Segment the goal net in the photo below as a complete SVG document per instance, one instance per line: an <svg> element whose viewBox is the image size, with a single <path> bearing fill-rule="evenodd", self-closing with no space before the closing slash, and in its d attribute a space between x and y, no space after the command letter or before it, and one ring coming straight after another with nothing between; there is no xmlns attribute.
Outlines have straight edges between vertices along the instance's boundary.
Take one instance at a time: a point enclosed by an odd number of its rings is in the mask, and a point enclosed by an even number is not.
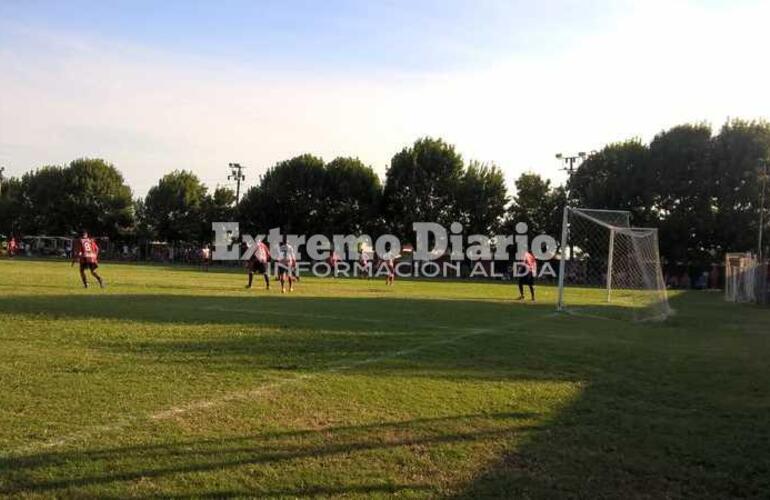
<svg viewBox="0 0 770 500"><path fill-rule="evenodd" d="M657 229L632 227L630 223L630 212L624 211L565 208L562 238L559 285L558 310L580 312L608 317L638 320L661 320L671 315L660 261Z"/></svg>
<svg viewBox="0 0 770 500"><path fill-rule="evenodd" d="M763 287L761 281L762 269L756 257L750 253L727 253L725 257L725 297L727 301L740 303L759 302L758 298Z"/></svg>

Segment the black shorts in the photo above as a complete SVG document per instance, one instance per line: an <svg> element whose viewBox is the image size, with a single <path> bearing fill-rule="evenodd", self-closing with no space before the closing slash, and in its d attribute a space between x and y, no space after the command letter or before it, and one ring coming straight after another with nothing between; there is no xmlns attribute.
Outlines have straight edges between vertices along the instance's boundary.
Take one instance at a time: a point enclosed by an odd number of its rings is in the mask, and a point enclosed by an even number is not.
<svg viewBox="0 0 770 500"><path fill-rule="evenodd" d="M534 284L534 277L533 273L529 272L524 275L520 276L518 280L519 284L524 285L530 285L530 286Z"/></svg>
<svg viewBox="0 0 770 500"><path fill-rule="evenodd" d="M262 274L267 274L267 263L258 261L250 261L249 266L249 271L253 273Z"/></svg>
<svg viewBox="0 0 770 500"><path fill-rule="evenodd" d="M80 262L80 271L82 272L86 270L94 271L98 268L98 264L95 262Z"/></svg>

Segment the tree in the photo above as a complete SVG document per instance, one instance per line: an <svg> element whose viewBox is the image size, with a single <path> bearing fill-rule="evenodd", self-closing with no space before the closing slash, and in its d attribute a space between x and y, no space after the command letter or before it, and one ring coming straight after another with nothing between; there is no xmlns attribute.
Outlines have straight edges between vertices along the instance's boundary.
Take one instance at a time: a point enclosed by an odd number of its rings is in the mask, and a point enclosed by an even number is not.
<svg viewBox="0 0 770 500"><path fill-rule="evenodd" d="M132 225L134 215L131 189L127 186L121 173L112 165L101 159L91 159L83 158L72 161L63 172L64 176L63 202L60 209L69 216L70 230L86 229L93 234L114 237L122 233Z"/></svg>
<svg viewBox="0 0 770 500"><path fill-rule="evenodd" d="M649 166L649 175L654 183L652 209L657 213L661 254L671 261L709 260L714 243L715 213L713 209L713 169L711 164L712 134L710 127L704 124L692 125L687 124L675 127L656 135L650 145Z"/></svg>
<svg viewBox="0 0 770 500"><path fill-rule="evenodd" d="M228 222L234 220L236 208L235 206L236 198L236 194L230 187L218 186L213 193L205 196L202 205L201 234L202 240L207 240L206 235L212 233L212 222Z"/></svg>
<svg viewBox="0 0 770 500"><path fill-rule="evenodd" d="M570 179L568 184L573 202L576 206L597 209L627 210L632 212L636 225L654 224L656 218L651 209L656 183L649 170L649 149L637 139L608 145L600 151L592 154L582 163Z"/></svg>
<svg viewBox="0 0 770 500"><path fill-rule="evenodd" d="M714 171L712 182L714 189L711 202L717 211L714 220L715 236L715 250L719 253L730 251L752 251L756 249L760 192L759 169L760 162L770 158L770 123L763 121L731 120L724 125L717 136L713 139L712 160Z"/></svg>
<svg viewBox="0 0 770 500"><path fill-rule="evenodd" d="M325 170L323 160L307 153L279 163L272 167L261 177L258 185L250 189L244 196L238 208L241 220L249 232L260 233L274 227L280 227L284 233L311 234L324 225L325 209Z"/></svg>
<svg viewBox="0 0 770 500"><path fill-rule="evenodd" d="M0 234L11 235L19 231L23 212L22 206L23 202L22 193L22 183L20 179L13 177L3 182L2 189L0 192Z"/></svg>
<svg viewBox="0 0 770 500"><path fill-rule="evenodd" d="M9 220L6 224L14 226L14 230L28 234L39 234L68 235L83 229L89 230L92 234L113 237L123 234L133 224L134 216L130 188L126 185L122 175L114 166L100 159L79 159L71 162L67 167L47 166L23 175L21 179L10 182L7 196L3 196L5 207L3 211Z"/></svg>
<svg viewBox="0 0 770 500"><path fill-rule="evenodd" d="M73 229L70 219L73 214L65 212L64 205L67 187L63 168L58 166L46 166L34 171L26 173L22 176L20 197L21 207L21 216L19 220L19 230L26 234L66 234Z"/></svg>
<svg viewBox="0 0 770 500"><path fill-rule="evenodd" d="M412 226L414 222L435 222L448 226L456 216L456 204L459 187L463 173L463 162L461 157L452 146L439 139L424 138L416 141L412 147L405 148L394 156L387 172L383 198L384 215L391 232L409 242L413 237Z"/></svg>
<svg viewBox="0 0 770 500"><path fill-rule="evenodd" d="M322 231L328 234L363 234L370 233L377 228L382 194L382 186L380 180L371 167L364 165L359 159L339 157L326 164L324 197L326 218Z"/></svg>
<svg viewBox="0 0 770 500"><path fill-rule="evenodd" d="M193 173L182 170L178 170L163 176L157 185L150 189L145 200L144 208L146 224L154 236L169 241L203 241L207 239L210 231L204 233L201 222L204 218L204 207L207 189Z"/></svg>
<svg viewBox="0 0 770 500"><path fill-rule="evenodd" d="M516 194L508 211L508 218L506 222L506 232L513 235L516 231L515 225L522 221L527 224L529 236L547 234L559 240L561 232L562 212L566 196L563 187L551 187L551 181L543 178L535 173L522 173L515 182Z"/></svg>
<svg viewBox="0 0 770 500"><path fill-rule="evenodd" d="M471 161L461 176L456 197L456 204L457 220L462 223L466 234L478 234L490 236L498 232L502 224L508 201L504 175L496 165L486 165L476 161Z"/></svg>

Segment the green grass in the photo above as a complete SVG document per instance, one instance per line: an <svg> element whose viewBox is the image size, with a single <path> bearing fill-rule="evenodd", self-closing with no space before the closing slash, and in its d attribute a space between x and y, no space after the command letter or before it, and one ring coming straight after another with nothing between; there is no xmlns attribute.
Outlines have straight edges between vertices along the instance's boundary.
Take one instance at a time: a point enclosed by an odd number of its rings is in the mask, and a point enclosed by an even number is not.
<svg viewBox="0 0 770 500"><path fill-rule="evenodd" d="M303 279L293 295L244 289L244 274L158 267L105 264L102 270L109 288L80 290L76 271L62 262L0 261L0 496L118 497L221 496L298 497L310 496L499 497L762 497L770 491L770 310L723 303L720 293L683 293L670 299L678 314L664 324L646 324L553 314L554 289L541 288L538 304L512 302L511 284L402 281L387 289L381 281Z"/></svg>

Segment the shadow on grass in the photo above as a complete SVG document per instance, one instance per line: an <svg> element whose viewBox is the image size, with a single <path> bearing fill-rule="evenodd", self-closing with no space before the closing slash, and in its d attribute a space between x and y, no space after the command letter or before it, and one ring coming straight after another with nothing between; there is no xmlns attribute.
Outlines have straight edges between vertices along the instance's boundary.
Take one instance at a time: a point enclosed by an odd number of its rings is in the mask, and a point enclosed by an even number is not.
<svg viewBox="0 0 770 500"><path fill-rule="evenodd" d="M246 363L261 351L269 361L284 352L298 353L298 365L321 366L343 355L354 359L384 354L416 340L488 327L499 334L485 341L458 336L456 347L433 348L430 356L410 358L408 365L383 368L460 378L468 375L509 379L542 377L585 382L579 398L547 421L532 427L537 415L514 413L481 414L337 428L58 453L50 452L7 459L0 464L5 476L0 494L89 492L95 487L188 473L213 472L260 464L285 464L312 458L346 457L374 475L368 479L344 477L351 467L342 469L338 487L321 484L284 485L262 491L227 489L200 492L201 496L381 495L403 493L432 497L442 493L435 483L413 482L377 483L378 464L366 464L366 454L378 450L431 447L483 440L506 443L516 434L521 439L468 484L448 487L457 498L568 497L760 497L770 491L770 447L768 337L770 315L765 311L722 304L720 298L694 292L678 296L671 302L679 314L665 325L635 325L621 322L549 316L552 306L452 301L378 298L187 297L183 296L102 296L83 298L7 297L0 300L1 313L40 313L79 319L101 318L166 323L231 325L249 323L280 329L324 330L323 335L283 335L296 338L288 343L266 344L262 337L239 339L233 337L139 343L135 349L181 362L194 353ZM104 348L125 349L119 342L103 341Z"/></svg>
<svg viewBox="0 0 770 500"><path fill-rule="evenodd" d="M530 335L549 324L562 323L565 319L556 317L552 305L544 304L372 297L363 298L283 296L267 295L255 297L164 295L104 295L56 295L12 296L0 298L0 314L18 314L76 320L115 320L121 322L140 322L155 325L182 325L203 328L186 335L163 335L162 330L152 335L132 334L130 327L109 325L87 331L85 338L67 340L87 343L89 347L114 351L168 364L205 363L207 367L254 370L262 368L279 370L308 371L351 365L414 349L436 350L435 345L477 337L492 338L514 352L502 356L489 346L489 340L460 343L464 353L448 347L407 367L411 374L440 372L445 376L457 376L464 369L464 376L499 377L496 371L517 361L532 364L534 356L507 345L519 335ZM19 332L13 337L23 341L25 332ZM607 322L602 328L615 328L615 322Z"/></svg>
<svg viewBox="0 0 770 500"><path fill-rule="evenodd" d="M179 442L55 453L50 452L0 460L0 470L10 471L0 494L37 494L63 490L84 492L83 488L137 480L158 479L179 474L214 472L251 465L275 466L287 462L336 458L353 462L365 458L368 453L380 450L432 447L484 440L497 440L518 433L532 432L536 429L531 423L537 415L529 413L490 413L452 416L354 426L342 426L321 429L263 433L256 435L219 439L189 440ZM334 487L309 485L293 489L283 487L258 491L216 491L208 496L225 496L257 493L261 496L342 494L397 493L402 490L435 490L436 485L385 483L374 480L369 484L350 484ZM345 483L345 478L338 478L340 483Z"/></svg>
<svg viewBox="0 0 770 500"><path fill-rule="evenodd" d="M762 498L770 491L770 397L768 397L770 369L762 359L770 353L770 311L725 304L718 296L704 292L687 292L671 299L678 315L668 322L672 335L649 340L656 347L648 353L633 349L617 353L602 366L602 374L591 376L579 399L556 415L543 431L528 435L527 441L504 455L453 498L581 498ZM692 352L674 349L684 342L691 342ZM698 343L719 343L714 349L700 349Z"/></svg>
<svg viewBox="0 0 770 500"><path fill-rule="evenodd" d="M401 328L413 324L417 327L436 325L440 327L464 326L473 327L482 324L501 324L504 320L519 318L535 312L554 311L552 304L507 303L476 300L461 300L371 297L310 297L298 295L285 295L247 292L242 296L216 296L159 294L19 295L0 297L0 314L42 314L68 318L96 319L100 318L157 323L220 324L250 323L261 324L288 324L317 329L350 329L346 322L355 322L355 327L380 328Z"/></svg>

